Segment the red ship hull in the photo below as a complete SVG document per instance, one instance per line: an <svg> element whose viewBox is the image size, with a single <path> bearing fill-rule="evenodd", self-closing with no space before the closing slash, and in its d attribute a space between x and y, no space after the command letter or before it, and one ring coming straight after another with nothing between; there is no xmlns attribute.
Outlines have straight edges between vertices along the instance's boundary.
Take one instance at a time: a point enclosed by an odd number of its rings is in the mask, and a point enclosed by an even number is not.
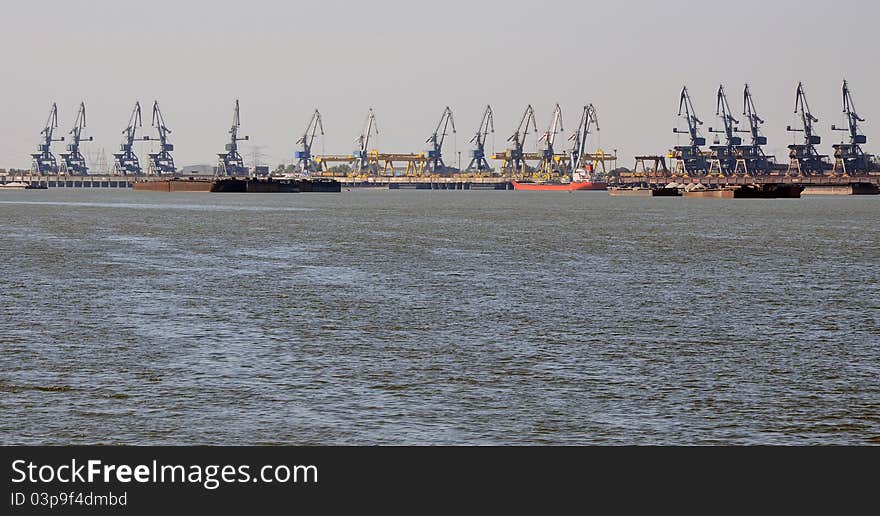
<svg viewBox="0 0 880 516"><path fill-rule="evenodd" d="M564 183L540 182L521 182L513 181L512 183L515 190L553 191L566 191L589 190L607 190L607 183L603 182L584 181Z"/></svg>

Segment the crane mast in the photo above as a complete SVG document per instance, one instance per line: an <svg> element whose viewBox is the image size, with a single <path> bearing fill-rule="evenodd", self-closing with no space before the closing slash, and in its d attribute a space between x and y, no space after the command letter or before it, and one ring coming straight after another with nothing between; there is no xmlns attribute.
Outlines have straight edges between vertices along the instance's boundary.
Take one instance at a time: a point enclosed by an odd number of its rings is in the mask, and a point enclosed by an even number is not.
<svg viewBox="0 0 880 516"><path fill-rule="evenodd" d="M526 172L526 163L524 157L524 147L526 138L529 132L530 124L535 133L537 132L534 111L531 105L528 105L515 132L506 140L511 144L507 152L506 160L510 163L515 171Z"/></svg>
<svg viewBox="0 0 880 516"><path fill-rule="evenodd" d="M355 162L354 171L359 174L363 172L365 164L368 164L369 158L368 154L370 137L373 134L379 135L378 127L376 123L375 114L371 107L368 112L367 119L365 123L364 130L356 140L359 148L354 152Z"/></svg>
<svg viewBox="0 0 880 516"><path fill-rule="evenodd" d="M248 141L250 136L239 137L238 132L240 128L240 113L239 100L235 99L234 110L232 124L229 131L230 141L225 147L226 152L218 154L219 159L218 168L218 174L222 176L247 176L248 172L244 165L244 161L238 150L238 141Z"/></svg>
<svg viewBox="0 0 880 516"><path fill-rule="evenodd" d="M61 154L62 162L62 172L71 175L88 175L88 168L85 159L80 150L80 144L84 139L82 134L86 124L86 112L84 102L81 102L77 114L73 128L69 133L72 137L66 148L67 152ZM85 141L93 141L93 137L89 136Z"/></svg>
<svg viewBox="0 0 880 516"><path fill-rule="evenodd" d="M803 144L788 145L790 158L789 173L806 174L822 173L824 169L824 160L827 156L819 154L816 148L821 142L821 137L813 133L813 123L820 121L810 111L803 84L799 82L796 93L796 100L794 113L798 115L801 121L802 128L787 127L788 132L803 132Z"/></svg>
<svg viewBox="0 0 880 516"><path fill-rule="evenodd" d="M142 127L141 108L139 102L136 102L131 114L128 126L122 132L124 136L123 142L120 146L120 153L114 153L114 173L118 175L140 175L142 171L138 158L134 152L134 143L136 139L136 132L138 128ZM149 136L143 139L148 140Z"/></svg>
<svg viewBox="0 0 880 516"><path fill-rule="evenodd" d="M702 153L701 146L705 145L706 141L699 133L699 126L704 123L696 116L692 101L686 86L681 89L678 117L684 118L689 129L683 130L676 127L672 131L677 134L689 134L689 145L683 146L675 146L673 155L678 160L677 172L687 175L692 172L704 175L707 169L707 162Z"/></svg>
<svg viewBox="0 0 880 516"><path fill-rule="evenodd" d="M485 148L486 138L490 132L494 134L494 116L491 106L487 105L482 117L481 122L474 136L469 143L474 144L474 149L470 152L471 160L466 171L476 171L480 172L492 170L486 159Z"/></svg>
<svg viewBox="0 0 880 516"><path fill-rule="evenodd" d="M152 120L151 125L158 131L159 152L149 154L149 170L151 174L174 174L176 169L171 151L175 150L173 144L168 142L168 135L172 132L166 125L157 101L154 101L152 113ZM146 141L150 137L144 137Z"/></svg>
<svg viewBox="0 0 880 516"><path fill-rule="evenodd" d="M568 138L573 144L570 152L571 168L572 174L578 173L583 168L583 159L587 154L587 145L591 127L595 127L596 132L600 130L597 116L597 112L593 104L588 104L584 106L576 131Z"/></svg>
<svg viewBox="0 0 880 516"><path fill-rule="evenodd" d="M866 121L856 113L851 91L845 79L842 86L843 111L847 121L847 127L840 128L832 125L832 130L849 132L849 143L833 144L835 160L834 171L846 174L850 172L862 173L871 171L874 167L873 156L867 154L862 150L861 145L867 143L867 138L860 130L859 124Z"/></svg>
<svg viewBox="0 0 880 516"><path fill-rule="evenodd" d="M302 173L310 173L318 170L318 167L313 158L311 148L319 130L322 137L324 136L324 129L320 112L316 109L307 125L303 134L296 143L301 146L300 150L294 152L294 156L297 161L297 166Z"/></svg>
<svg viewBox="0 0 880 516"><path fill-rule="evenodd" d="M32 171L37 174L41 175L54 174L58 173L58 166L56 158L51 151L51 144L54 142L64 141L64 137L58 138L54 138L54 131L58 126L57 104L53 103L45 126L41 132L41 141L38 145L37 152L31 154L32 158Z"/></svg>
<svg viewBox="0 0 880 516"><path fill-rule="evenodd" d="M451 108L447 106L443 112L436 128L432 135L424 142L430 146L427 150L427 167L429 172L434 173L438 173L447 168L442 159L442 147L449 128L451 127L453 135L456 131Z"/></svg>

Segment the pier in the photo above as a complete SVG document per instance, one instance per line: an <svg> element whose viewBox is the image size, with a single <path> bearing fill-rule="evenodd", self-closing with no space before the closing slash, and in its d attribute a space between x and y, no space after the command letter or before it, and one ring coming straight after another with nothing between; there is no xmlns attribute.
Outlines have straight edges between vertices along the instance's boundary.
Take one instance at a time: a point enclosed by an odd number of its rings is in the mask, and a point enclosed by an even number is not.
<svg viewBox="0 0 880 516"><path fill-rule="evenodd" d="M0 174L0 185L16 181L27 183L33 186L51 188L131 188L137 178L130 176L104 175L71 175L61 174L49 175L27 174L22 175L16 174Z"/></svg>

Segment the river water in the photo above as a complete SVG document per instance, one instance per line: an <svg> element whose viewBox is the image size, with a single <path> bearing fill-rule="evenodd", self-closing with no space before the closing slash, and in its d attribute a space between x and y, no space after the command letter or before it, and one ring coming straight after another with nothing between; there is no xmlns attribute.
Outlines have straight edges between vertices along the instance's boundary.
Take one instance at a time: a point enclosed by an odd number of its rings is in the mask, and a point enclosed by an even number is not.
<svg viewBox="0 0 880 516"><path fill-rule="evenodd" d="M812 197L795 200L609 198L606 193L353 191L336 194L165 194L127 191L0 191L0 444L880 444L880 197Z"/></svg>

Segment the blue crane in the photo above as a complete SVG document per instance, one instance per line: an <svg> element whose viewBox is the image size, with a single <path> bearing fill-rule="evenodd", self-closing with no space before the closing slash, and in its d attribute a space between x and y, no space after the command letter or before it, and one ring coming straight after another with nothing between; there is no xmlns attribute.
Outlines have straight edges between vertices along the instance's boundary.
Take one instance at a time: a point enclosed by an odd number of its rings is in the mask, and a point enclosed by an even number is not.
<svg viewBox="0 0 880 516"><path fill-rule="evenodd" d="M547 173L555 172L558 168L555 158L555 151L554 147L556 135L564 131L563 124L561 106L556 102L550 124L547 129L539 139L539 143L543 141L544 145L541 155L540 169Z"/></svg>
<svg viewBox="0 0 880 516"><path fill-rule="evenodd" d="M719 85L716 96L716 114L721 120L723 125L723 129L717 129L709 128L709 133L721 134L725 134L725 140L723 145L719 145L716 137L716 144L710 147L713 157L713 166L717 164L720 173L727 174L734 171L736 164L738 147L742 145L742 138L735 134L745 131L738 128L739 121L733 116L731 111L723 85Z"/></svg>
<svg viewBox="0 0 880 516"><path fill-rule="evenodd" d="M470 152L471 160L466 170L470 172L472 171L483 172L492 170L486 158L485 149L486 138L489 133L494 133L494 116L491 106L487 105L482 117L481 122L474 136L469 143L474 144L474 149Z"/></svg>
<svg viewBox="0 0 880 516"><path fill-rule="evenodd" d="M450 127L454 135L456 131L451 108L447 106L443 112L435 130L425 143L430 145L426 152L427 162L427 170L432 173L439 173L443 171L447 168L442 159L442 147Z"/></svg>
<svg viewBox="0 0 880 516"><path fill-rule="evenodd" d="M218 154L219 159L218 168L218 174L222 176L247 176L248 174L242 157L238 151L238 141L248 141L250 136L239 137L238 132L240 125L240 112L239 101L237 98L235 101L232 125L229 131L230 137L230 143L226 144L225 149L226 152Z"/></svg>
<svg viewBox="0 0 880 516"><path fill-rule="evenodd" d="M583 158L588 155L587 149L589 135L591 131L591 127L595 127L596 132L600 130L597 116L597 112L593 104L588 104L583 107L582 113L577 128L568 139L572 142L572 147L570 151L570 156L571 170L572 174L577 173L584 168Z"/></svg>
<svg viewBox="0 0 880 516"><path fill-rule="evenodd" d="M317 135L319 130L322 137L324 136L324 129L320 112L316 108L302 136L298 139L296 143L301 146L301 150L295 151L294 156L297 161L297 165L302 173L309 173L317 171L318 167L313 158L312 151L312 145Z"/></svg>
<svg viewBox="0 0 880 516"><path fill-rule="evenodd" d="M136 139L136 132L138 128L142 127L141 108L139 101L137 101L132 111L128 126L123 131L124 138L123 142L120 146L120 153L114 153L114 173L118 175L140 175L142 171L138 158L134 151L134 143ZM147 140L149 136L142 139Z"/></svg>
<svg viewBox="0 0 880 516"><path fill-rule="evenodd" d="M61 154L62 162L62 172L71 175L88 175L88 168L85 159L80 150L80 145L82 141L94 141L93 137L84 138L82 134L86 124L86 111L84 102L81 102L77 114L73 128L69 133L72 138L66 147L67 152Z"/></svg>
<svg viewBox="0 0 880 516"><path fill-rule="evenodd" d="M515 132L506 140L511 144L507 152L506 160L512 167L514 171L521 172L526 172L526 165L524 153L524 147L526 138L528 134L530 125L535 133L537 130L534 111L531 105L528 105Z"/></svg>
<svg viewBox="0 0 880 516"><path fill-rule="evenodd" d="M861 145L867 143L867 138L861 131L859 125L866 120L856 113L854 103L848 83L845 79L842 86L843 112L847 120L847 127L842 128L832 125L832 130L849 132L849 143L833 144L835 159L835 168L845 174L851 172L862 173L874 170L873 156L867 154L862 150Z"/></svg>
<svg viewBox="0 0 880 516"><path fill-rule="evenodd" d="M739 158L736 171L754 175L761 175L769 173L773 167L771 160L764 154L763 147L769 141L761 132L760 126L764 124L764 120L759 116L749 84L745 84L743 94L743 113L749 125L750 143L739 147ZM742 162L743 168L738 168Z"/></svg>
<svg viewBox="0 0 880 516"><path fill-rule="evenodd" d="M370 137L373 134L379 135L378 128L374 111L370 107L367 117L364 130L356 140L358 147L352 155L355 159L354 172L359 174L363 172L365 163L369 166L369 157L368 153Z"/></svg>
<svg viewBox="0 0 880 516"><path fill-rule="evenodd" d="M53 103L45 126L40 133L42 137L36 153L31 154L32 158L32 171L40 175L55 174L59 171L56 158L51 151L51 144L54 142L64 141L64 137L58 138L54 138L54 131L58 126L57 104Z"/></svg>
<svg viewBox="0 0 880 516"><path fill-rule="evenodd" d="M678 162L678 171L687 174L694 172L703 175L707 170L707 162L700 149L707 142L699 133L699 126L704 124L696 115L691 98L685 85L681 90L678 116L686 121L688 129L682 130L676 127L672 131L677 134L687 134L689 138L689 145L674 146L674 154Z"/></svg>
<svg viewBox="0 0 880 516"><path fill-rule="evenodd" d="M820 120L811 113L807 100L803 83L799 82L796 93L796 100L794 113L798 115L801 120L801 128L786 127L788 132L803 132L803 144L788 145L790 160L789 172L808 175L820 173L825 169L824 160L827 156L819 154L816 148L821 142L821 137L814 133L813 124Z"/></svg>
<svg viewBox="0 0 880 516"><path fill-rule="evenodd" d="M158 152L153 153L149 153L149 169L151 174L156 174L160 175L169 174L174 174L176 170L175 164L171 153L174 149L174 145L168 142L168 135L172 132L166 125L157 100L153 103L151 126L157 129L158 135L159 148ZM146 141L150 137L144 137Z"/></svg>

